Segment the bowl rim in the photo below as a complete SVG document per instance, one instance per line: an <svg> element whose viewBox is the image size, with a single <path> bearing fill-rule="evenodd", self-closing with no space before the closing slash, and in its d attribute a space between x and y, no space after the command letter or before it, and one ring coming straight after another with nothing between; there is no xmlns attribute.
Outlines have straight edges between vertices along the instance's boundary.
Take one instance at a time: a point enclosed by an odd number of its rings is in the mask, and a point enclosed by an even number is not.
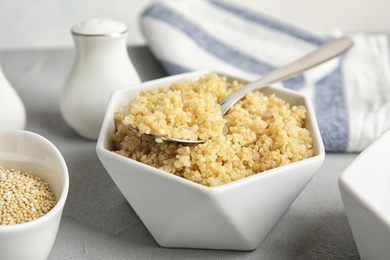
<svg viewBox="0 0 390 260"><path fill-rule="evenodd" d="M375 140L354 159L341 173L338 179L339 188L347 191L351 194L373 214L381 221L390 228L390 218L385 216L381 210L374 204L362 194L356 186L352 184L350 178L353 174L357 168L367 156L374 152L378 147L386 147L386 141L390 142L390 129L386 131ZM377 159L378 157L374 158Z"/></svg>
<svg viewBox="0 0 390 260"><path fill-rule="evenodd" d="M36 225L39 225L61 213L66 202L69 190L69 183L70 181L68 169L65 160L60 152L56 146L50 141L46 138L36 133L30 131L24 130L0 130L0 136L12 134L18 136L26 136L29 138L34 138L38 140L49 147L53 153L54 157L60 165L61 169L61 174L63 181L63 185L58 199L55 206L48 212L44 215L36 219L26 222L18 224L8 225L0 225L0 233L12 232L17 230L30 228Z"/></svg>
<svg viewBox="0 0 390 260"><path fill-rule="evenodd" d="M296 91L271 85L271 88L302 98L307 106L307 112L310 117L311 123L313 126L312 133L312 137L316 145L316 154L309 158L296 162L281 166L256 174L225 184L213 187L206 186L167 172L115 153L115 152L105 148L105 142L110 135L108 129L110 124L112 123L114 110L115 102L122 94L136 88L138 89L146 86L155 85L157 88L159 84L167 81L172 82L184 78L199 77L207 73L215 73L226 76L228 78L248 82L249 80L233 75L216 71L203 70L201 71L195 71L177 74L144 82L139 84L117 90L112 93L108 104L104 118L98 138L96 148L98 155L103 154L117 160L125 160L126 163L130 160L137 165L141 167L146 167L154 173L163 174L168 178L172 178L184 185L188 185L190 187L210 192L217 192L235 187L237 185L242 185L253 182L253 178L266 178L284 171L285 168L300 167L303 163L303 165L318 161L321 166L325 158L325 149L319 129L314 109L308 97Z"/></svg>

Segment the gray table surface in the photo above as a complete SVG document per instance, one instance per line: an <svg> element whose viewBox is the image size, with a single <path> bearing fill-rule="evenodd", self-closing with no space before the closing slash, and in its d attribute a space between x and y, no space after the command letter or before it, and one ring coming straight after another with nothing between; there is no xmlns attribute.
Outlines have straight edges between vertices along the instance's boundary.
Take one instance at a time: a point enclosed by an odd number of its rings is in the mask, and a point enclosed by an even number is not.
<svg viewBox="0 0 390 260"><path fill-rule="evenodd" d="M27 112L27 130L35 132L47 138L57 146L67 162L70 176L70 190L57 238L49 259L172 259L360 259L345 213L338 188L338 177L348 164L355 158L358 154L327 154L324 165L257 249L249 252L233 251L178 249L163 248L158 245L110 178L98 159L95 150L96 142L81 138L64 122L59 109L59 98L63 84L72 66L75 53L73 49L49 49L45 50L9 50L0 52L0 59L4 73L24 101ZM163 70L146 47L129 47L129 53L143 81L154 79L166 75Z"/></svg>

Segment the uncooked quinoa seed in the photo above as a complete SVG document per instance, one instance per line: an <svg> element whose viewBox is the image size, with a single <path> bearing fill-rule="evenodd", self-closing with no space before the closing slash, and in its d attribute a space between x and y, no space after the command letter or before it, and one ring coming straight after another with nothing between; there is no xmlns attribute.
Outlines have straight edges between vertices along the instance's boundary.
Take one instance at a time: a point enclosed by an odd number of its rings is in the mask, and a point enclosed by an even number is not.
<svg viewBox="0 0 390 260"><path fill-rule="evenodd" d="M55 206L56 202L54 195L51 191L49 185L41 179L28 173L6 168L0 166L0 225L12 225L27 222L38 218L44 215L48 212Z"/></svg>
<svg viewBox="0 0 390 260"><path fill-rule="evenodd" d="M223 118L221 114L219 103L233 92L242 87L237 81L228 82L225 77L221 77L214 73L210 73L195 81L184 79L174 83L169 88L160 88L141 92L134 102L116 112L114 116L116 131L112 138L115 152L119 154L206 186L217 186L228 183L283 165L310 157L314 154L313 141L310 131L305 128L306 108L302 106L293 106L274 95L265 96L260 90L250 93L232 107ZM141 136L129 130L128 125L138 128L142 133L149 133L182 139L197 139L208 140L204 143L186 145L173 142L158 142L154 139L145 135ZM227 125L229 130L227 135L223 135L223 128Z"/></svg>

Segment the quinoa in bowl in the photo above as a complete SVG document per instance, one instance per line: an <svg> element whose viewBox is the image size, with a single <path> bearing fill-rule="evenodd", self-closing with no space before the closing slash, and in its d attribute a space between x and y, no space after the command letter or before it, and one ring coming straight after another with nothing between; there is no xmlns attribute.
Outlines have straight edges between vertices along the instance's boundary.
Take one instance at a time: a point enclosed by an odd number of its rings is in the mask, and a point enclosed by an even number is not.
<svg viewBox="0 0 390 260"><path fill-rule="evenodd" d="M163 247L241 250L253 250L259 245L297 197L322 165L325 157L325 151L312 104L308 97L289 89L270 86L262 89L259 98L278 105L273 106L267 103L264 108L272 108L276 111L267 110L270 117L278 117L277 121L285 124L282 119L285 115L290 120L299 122L305 130L294 131L292 126L286 128L287 134L292 136L283 137L285 131L278 122L271 131L271 126L261 128L257 122L251 122L248 126L245 118L241 116L232 121L228 134L212 137L202 144L185 145L169 142L156 143L153 138L140 137L128 130L122 120L129 112L129 107L140 93L161 87L169 88L172 84L183 79L188 79L195 82L211 72L198 71L156 79L115 91L111 96L102 125L96 147L98 157L107 172L158 244ZM247 80L231 75L226 75L226 81L247 84ZM261 165L271 169L256 175L260 170L250 169ZM308 136L294 141L290 138L297 135ZM244 106L245 113L253 114L249 107ZM287 110L277 107L290 103ZM197 179L197 181L188 180L184 174ZM301 105L307 113L298 113L295 109L301 111ZM288 164L305 156L311 157ZM163 166L176 172L170 174ZM291 110L296 117L288 116ZM274 131L275 135L263 135ZM135 160L139 158L149 164ZM226 115L224 120L228 120L230 115ZM271 121L265 117L262 121ZM289 158L291 148L293 156ZM284 101L277 102L281 97ZM229 113L233 114L235 107ZM252 154L250 149L256 149ZM241 127L240 122L246 124ZM282 152L287 155L281 157Z"/></svg>
<svg viewBox="0 0 390 260"><path fill-rule="evenodd" d="M56 205L57 201L48 183L38 177L25 172L9 168L5 168L0 165L0 202L1 208L0 213L0 225L13 225L28 222L38 218L46 214Z"/></svg>
<svg viewBox="0 0 390 260"><path fill-rule="evenodd" d="M305 128L305 121L307 114L306 108L301 105L291 105L274 94L266 95L260 91L250 93L232 107L223 118L218 104L234 91L243 86L236 81L229 82L226 77L220 76L214 73L208 73L197 80L183 79L173 83L168 87L163 87L140 92L135 101L126 106L121 108L114 114L115 132L112 136L113 150L121 155L200 184L211 187L223 185L255 174L297 161L312 157L315 151L311 132ZM207 141L200 144L182 144L171 142L158 142L153 138L135 133L128 129L128 125L138 128L141 133L145 133L185 139L202 139ZM228 128L228 133L224 136L223 131L225 124Z"/></svg>

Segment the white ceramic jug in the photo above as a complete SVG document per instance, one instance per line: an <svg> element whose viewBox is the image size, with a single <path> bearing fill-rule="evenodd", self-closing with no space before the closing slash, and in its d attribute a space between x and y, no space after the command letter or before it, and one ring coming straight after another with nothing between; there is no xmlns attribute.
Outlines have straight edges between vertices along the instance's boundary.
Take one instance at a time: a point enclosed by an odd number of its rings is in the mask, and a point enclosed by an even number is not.
<svg viewBox="0 0 390 260"><path fill-rule="evenodd" d="M0 105L0 130L10 129L21 130L25 129L26 121L26 112L25 107L21 99L18 94L10 83L5 76L0 65L0 100L1 98Z"/></svg>
<svg viewBox="0 0 390 260"><path fill-rule="evenodd" d="M116 21L105 19L93 19L76 24L71 29L76 48L76 58L72 69L63 88L60 103L62 116L69 125L80 135L85 138L96 140L98 137L108 101L113 91L117 89L130 86L134 84L140 83L140 79L129 57L126 44L127 36L127 27L123 24Z"/></svg>

